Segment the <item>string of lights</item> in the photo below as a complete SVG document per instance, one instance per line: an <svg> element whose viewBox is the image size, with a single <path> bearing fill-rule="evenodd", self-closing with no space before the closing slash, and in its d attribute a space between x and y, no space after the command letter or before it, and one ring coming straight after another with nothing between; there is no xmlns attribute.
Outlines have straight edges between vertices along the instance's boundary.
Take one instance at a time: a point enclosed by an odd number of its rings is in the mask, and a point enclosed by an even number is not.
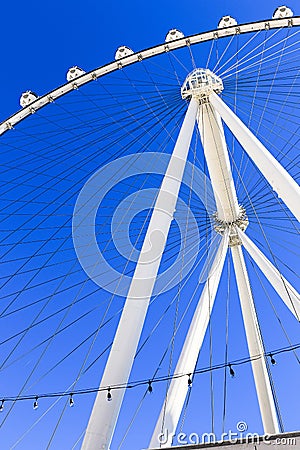
<svg viewBox="0 0 300 450"><path fill-rule="evenodd" d="M156 378L140 380L127 383L97 388L89 388L71 391L54 392L20 396L3 397L0 404L0 413L4 408L4 404L7 402L13 402L29 400L34 400L33 408L38 409L38 400L44 398L69 397L69 405L74 407L74 396L79 395L95 393L102 391L107 391L107 400L112 402L113 398L112 391L119 389L131 389L145 385L149 393L153 393L153 384L180 378L187 377L188 388L192 386L192 381L195 376L204 373L217 370L228 367L230 376L235 378L236 374L233 368L240 365L245 364L263 357L269 357L272 365L277 364L274 356L292 351L295 351L300 348L300 343L292 346L285 347L258 355L252 357L242 358L226 363L217 364L213 366L205 367L197 369L192 373L182 373L165 376L161 376Z"/></svg>

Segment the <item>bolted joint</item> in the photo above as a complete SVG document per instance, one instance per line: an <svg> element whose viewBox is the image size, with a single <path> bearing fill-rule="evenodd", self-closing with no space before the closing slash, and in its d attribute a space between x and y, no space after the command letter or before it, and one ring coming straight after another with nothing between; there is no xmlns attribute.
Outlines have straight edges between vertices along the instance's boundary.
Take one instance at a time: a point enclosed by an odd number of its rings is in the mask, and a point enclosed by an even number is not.
<svg viewBox="0 0 300 450"><path fill-rule="evenodd" d="M237 229L235 225L231 225L229 229L229 238L228 245L229 247L233 247L237 246L242 245L242 242L238 234Z"/></svg>

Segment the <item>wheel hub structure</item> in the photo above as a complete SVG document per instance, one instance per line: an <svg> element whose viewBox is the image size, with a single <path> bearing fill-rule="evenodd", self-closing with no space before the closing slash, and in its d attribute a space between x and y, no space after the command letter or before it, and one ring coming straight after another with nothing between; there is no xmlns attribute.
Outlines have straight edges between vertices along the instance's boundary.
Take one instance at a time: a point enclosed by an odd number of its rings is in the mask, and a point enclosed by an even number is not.
<svg viewBox="0 0 300 450"><path fill-rule="evenodd" d="M237 218L234 222L225 222L218 219L217 213L213 214L214 222L214 228L216 232L222 235L227 231L229 236L229 246L242 245L242 242L238 235L237 228L238 228L243 232L246 230L249 224L249 221L244 207L239 205L240 213Z"/></svg>
<svg viewBox="0 0 300 450"><path fill-rule="evenodd" d="M192 97L196 99L201 103L207 102L211 93L214 92L218 94L222 92L224 88L221 78L216 75L208 69L199 68L192 71L188 76L183 84L181 88L181 94L183 99L189 99Z"/></svg>

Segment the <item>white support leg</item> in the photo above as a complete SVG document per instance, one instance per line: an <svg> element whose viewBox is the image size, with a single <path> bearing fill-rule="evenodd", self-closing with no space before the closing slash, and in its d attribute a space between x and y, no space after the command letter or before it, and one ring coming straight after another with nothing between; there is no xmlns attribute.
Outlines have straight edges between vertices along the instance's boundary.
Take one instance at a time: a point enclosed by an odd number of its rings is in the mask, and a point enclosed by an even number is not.
<svg viewBox="0 0 300 450"><path fill-rule="evenodd" d="M275 434L279 433L278 423L275 406L265 360L264 353L264 349L261 336L253 299L250 284L241 246L238 245L231 248L232 255L243 316L246 334L250 357L256 357L261 354L261 357L251 362L261 415L265 434Z"/></svg>
<svg viewBox="0 0 300 450"><path fill-rule="evenodd" d="M223 101L218 95L213 92L209 99L211 103L221 116L224 121L240 143L249 156L253 161L272 187L297 219L300 220L300 188L298 185L288 173L236 115Z"/></svg>
<svg viewBox="0 0 300 450"><path fill-rule="evenodd" d="M196 367L197 360L204 338L209 321L223 268L228 246L228 233L226 232L222 239L221 243L215 258L195 312L183 347L175 371L176 374L193 374ZM175 433L188 390L188 377L181 377L173 379L169 387L165 403L162 407L161 412L152 437L149 448L154 448L158 447L162 448L171 446L173 436Z"/></svg>
<svg viewBox="0 0 300 450"><path fill-rule="evenodd" d="M209 103L200 104L197 120L202 143L216 202L218 219L225 222L234 222L237 218L240 212L235 188L232 176L224 131L220 116L213 106Z"/></svg>
<svg viewBox="0 0 300 450"><path fill-rule="evenodd" d="M278 294L287 306L297 319L300 322L300 295L293 287L281 274L273 265L264 255L247 235L240 230L237 230L241 240L244 247L261 270L269 281Z"/></svg>
<svg viewBox="0 0 300 450"><path fill-rule="evenodd" d="M193 98L190 103L165 175L157 199L129 291L101 382L100 388L126 383L128 380L151 296L175 209L195 123L199 103ZM108 402L106 398L107 392L101 390L97 395L84 439L82 449L89 450L109 449L124 394L124 389L112 390L112 401Z"/></svg>

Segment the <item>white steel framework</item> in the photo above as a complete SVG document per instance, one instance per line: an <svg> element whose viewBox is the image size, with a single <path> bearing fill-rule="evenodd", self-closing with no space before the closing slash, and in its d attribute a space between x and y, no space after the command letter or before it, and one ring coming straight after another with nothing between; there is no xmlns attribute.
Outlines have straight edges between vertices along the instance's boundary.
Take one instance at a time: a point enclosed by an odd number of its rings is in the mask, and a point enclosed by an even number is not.
<svg viewBox="0 0 300 450"><path fill-rule="evenodd" d="M197 122L216 201L215 228L223 237L193 318L176 369L176 373L193 373L209 321L218 287L228 247L230 247L236 278L253 373L262 420L265 434L279 433L278 420L264 353L264 349L250 284L242 249L242 243L265 275L274 283L274 287L295 316L299 317L299 296L293 288L261 253L244 233L249 222L243 206L239 205L232 175L222 119L226 122L262 173L282 198L293 213L298 216L298 205L296 199L300 198L299 188L280 164L270 154L220 98L217 94L222 91L222 81L208 70L196 69L189 75L182 88L182 98L190 98L190 103L156 202L145 240L100 387L127 382L145 318L149 302L175 208L195 122ZM92 412L82 448L86 450L109 449L124 393L122 390L116 390L113 401L107 403L106 392L99 392ZM170 447L184 403L188 388L187 380L181 378L173 380L170 385L150 443L150 447ZM163 445L159 439L162 434L166 436Z"/></svg>
<svg viewBox="0 0 300 450"><path fill-rule="evenodd" d="M194 315L175 372L193 374L213 308L228 248L232 256L250 356L253 357L252 367L264 430L268 434L278 433L278 422L264 354L262 339L242 247L246 250L298 321L300 317L300 301L299 294L245 233L248 223L246 212L239 203L232 175L223 125L223 120L268 182L296 218L300 218L300 188L286 171L229 107L224 103L218 94L222 91L222 81L208 70L196 69L186 80L182 96L190 101L170 162L160 189L116 334L100 386L104 387L125 384L128 380L166 242L176 204L195 124L198 126L217 206L215 217L215 231L223 236ZM12 128L26 117L69 92L112 72L140 61L173 50L218 38L259 31L300 25L300 16L233 26L185 37L135 53L83 74L54 90L40 97L0 124L0 135ZM112 401L107 402L107 390L98 392L82 446L84 450L109 449L125 391L117 388L113 393ZM188 383L184 377L172 380L150 443L150 447L171 445L170 439L176 429L188 390ZM167 432L170 437L164 445L158 442L158 434Z"/></svg>

